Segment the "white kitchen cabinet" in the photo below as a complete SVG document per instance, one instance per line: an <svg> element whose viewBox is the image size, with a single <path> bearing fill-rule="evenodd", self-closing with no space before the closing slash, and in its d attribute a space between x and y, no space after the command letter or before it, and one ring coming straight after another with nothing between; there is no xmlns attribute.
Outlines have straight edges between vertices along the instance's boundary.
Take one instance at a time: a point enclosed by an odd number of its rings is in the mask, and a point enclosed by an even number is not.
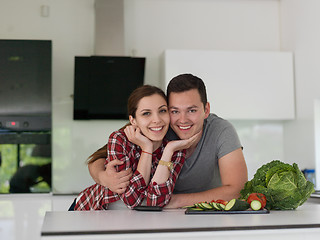
<svg viewBox="0 0 320 240"><path fill-rule="evenodd" d="M295 115L293 55L291 52L263 52L223 51L191 50L166 50L164 54L164 82L166 87L168 83L173 77L182 73L191 73L201 78L205 83L207 88L208 100L211 106L211 111L224 118L238 120L283 120L294 119Z"/></svg>

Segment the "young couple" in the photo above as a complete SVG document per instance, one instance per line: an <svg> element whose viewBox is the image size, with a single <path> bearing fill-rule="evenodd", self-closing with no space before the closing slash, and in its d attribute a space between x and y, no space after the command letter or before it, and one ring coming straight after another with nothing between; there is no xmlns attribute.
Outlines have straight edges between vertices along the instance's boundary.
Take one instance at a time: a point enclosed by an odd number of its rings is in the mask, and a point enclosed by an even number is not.
<svg viewBox="0 0 320 240"><path fill-rule="evenodd" d="M172 79L167 88L168 105L165 94L158 88L146 85L135 90L128 99L128 112L130 124L110 135L108 144L92 155L89 164L90 174L97 183L81 192L75 201L74 210L96 210L107 209L110 203L121 199L129 209L139 205L145 200L147 205L175 208L193 204L202 201L210 201L214 199L222 199L229 200L238 196L247 179L247 170L240 142L236 132L230 123L210 113L210 106L207 100L205 85L201 79L190 74L182 74ZM168 132L169 122L171 127Z"/></svg>

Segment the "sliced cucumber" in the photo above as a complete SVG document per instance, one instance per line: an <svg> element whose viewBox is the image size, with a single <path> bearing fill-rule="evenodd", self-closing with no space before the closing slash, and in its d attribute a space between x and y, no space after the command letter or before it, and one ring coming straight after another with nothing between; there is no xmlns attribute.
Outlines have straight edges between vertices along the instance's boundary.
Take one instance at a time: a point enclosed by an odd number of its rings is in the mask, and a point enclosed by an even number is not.
<svg viewBox="0 0 320 240"><path fill-rule="evenodd" d="M233 199L229 201L225 207L225 209L223 210L230 211L240 211L247 210L249 208L249 204L245 201L237 199Z"/></svg>
<svg viewBox="0 0 320 240"><path fill-rule="evenodd" d="M200 208L203 209L202 205L200 204L202 203L198 203L194 204L196 208Z"/></svg>
<svg viewBox="0 0 320 240"><path fill-rule="evenodd" d="M220 208L220 204L215 202L212 202L211 205L212 205L214 209L219 210L219 211L223 209Z"/></svg>
<svg viewBox="0 0 320 240"><path fill-rule="evenodd" d="M225 210L226 205L225 207L225 205L221 203L217 203L217 204L220 208L221 210Z"/></svg>
<svg viewBox="0 0 320 240"><path fill-rule="evenodd" d="M213 208L210 204L206 202L202 202L201 204L203 208L207 209L208 210L214 209Z"/></svg>
<svg viewBox="0 0 320 240"><path fill-rule="evenodd" d="M204 209L195 207L190 208L188 209L199 211L204 211Z"/></svg>
<svg viewBox="0 0 320 240"><path fill-rule="evenodd" d="M180 207L183 208L195 208L196 207L195 203L194 205L186 206Z"/></svg>
<svg viewBox="0 0 320 240"><path fill-rule="evenodd" d="M204 203L202 201L201 203L197 203L196 206L196 207L200 208L204 210L207 210L206 206L202 204Z"/></svg>
<svg viewBox="0 0 320 240"><path fill-rule="evenodd" d="M261 209L262 207L262 205L260 201L258 200L253 200L252 202L251 200L250 206L252 210L257 211Z"/></svg>

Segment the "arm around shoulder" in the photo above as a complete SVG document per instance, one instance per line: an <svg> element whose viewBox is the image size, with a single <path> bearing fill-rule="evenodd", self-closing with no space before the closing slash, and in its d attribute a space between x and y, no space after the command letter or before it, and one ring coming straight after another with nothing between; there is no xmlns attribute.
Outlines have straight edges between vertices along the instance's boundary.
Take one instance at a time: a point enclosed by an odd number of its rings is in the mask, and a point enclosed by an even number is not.
<svg viewBox="0 0 320 240"><path fill-rule="evenodd" d="M100 181L99 179L99 175L103 172L105 171L105 160L104 158L100 158L92 162L88 163L88 168L90 175L96 183L103 185Z"/></svg>
<svg viewBox="0 0 320 240"><path fill-rule="evenodd" d="M116 171L116 167L117 165L121 165L124 163L119 160L115 159L110 162L105 166L105 159L101 158L93 162L88 164L89 171L91 176L95 182L105 187L107 187L112 191L119 194L122 194L125 190L129 184L129 181L132 175L132 171L131 168L118 172Z"/></svg>

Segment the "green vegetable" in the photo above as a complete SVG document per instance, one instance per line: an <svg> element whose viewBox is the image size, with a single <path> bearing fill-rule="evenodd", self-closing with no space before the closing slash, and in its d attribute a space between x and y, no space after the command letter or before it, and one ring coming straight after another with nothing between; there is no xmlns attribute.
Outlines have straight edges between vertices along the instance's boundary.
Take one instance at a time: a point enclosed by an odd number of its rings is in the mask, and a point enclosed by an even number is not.
<svg viewBox="0 0 320 240"><path fill-rule="evenodd" d="M213 202L209 203L212 205L214 209L219 211L223 209L221 208L219 203Z"/></svg>
<svg viewBox="0 0 320 240"><path fill-rule="evenodd" d="M220 203L217 203L217 205L221 210L225 210L225 205Z"/></svg>
<svg viewBox="0 0 320 240"><path fill-rule="evenodd" d="M209 203L205 202L201 202L203 203L199 203L200 207L206 210L208 210L213 209L213 205L212 207Z"/></svg>
<svg viewBox="0 0 320 240"><path fill-rule="evenodd" d="M204 211L204 209L195 207L194 207L190 208L190 209L198 211Z"/></svg>
<svg viewBox="0 0 320 240"><path fill-rule="evenodd" d="M183 208L196 208L196 207L195 203L194 205L186 206L180 207Z"/></svg>
<svg viewBox="0 0 320 240"><path fill-rule="evenodd" d="M250 204L251 209L255 211L257 211L261 209L262 207L262 206L261 202L257 200L253 200Z"/></svg>
<svg viewBox="0 0 320 240"><path fill-rule="evenodd" d="M292 165L284 163L278 160L274 160L260 167L255 174L252 180L248 181L240 193L242 199L247 199L250 193L261 193L265 195L267 199L267 203L266 208L271 209L278 209L282 210L295 209L306 201L314 191L314 186L311 182L306 180L303 174L296 163Z"/></svg>
<svg viewBox="0 0 320 240"><path fill-rule="evenodd" d="M229 201L225 207L225 209L223 210L230 211L240 211L247 210L249 208L249 204L245 201L237 199L233 199Z"/></svg>

